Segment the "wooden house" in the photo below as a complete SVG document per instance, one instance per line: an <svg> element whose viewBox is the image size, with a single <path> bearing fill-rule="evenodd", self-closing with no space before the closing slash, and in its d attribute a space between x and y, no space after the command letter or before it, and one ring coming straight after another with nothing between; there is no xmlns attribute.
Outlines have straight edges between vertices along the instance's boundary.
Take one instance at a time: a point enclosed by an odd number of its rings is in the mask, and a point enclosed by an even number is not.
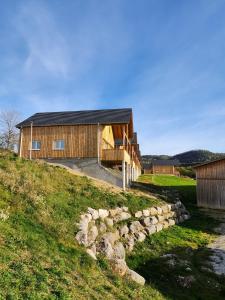
<svg viewBox="0 0 225 300"><path fill-rule="evenodd" d="M201 207L217 209L225 209L225 158L221 159L202 164L195 167L196 172L197 188L197 205Z"/></svg>
<svg viewBox="0 0 225 300"><path fill-rule="evenodd" d="M135 180L141 172L139 146L135 141L132 109L127 109L119 109L97 110L60 112L36 113L17 125L20 130L19 155L24 158L37 159L72 159L77 158L81 159L96 158L99 164L106 165L112 167L121 165L123 177L123 188L131 180ZM118 146L114 141L120 140L122 144Z"/></svg>
<svg viewBox="0 0 225 300"><path fill-rule="evenodd" d="M179 173L176 169L176 165L177 167L179 165L179 161L175 160L152 160L151 164L147 165L144 166L144 174L166 174L175 175L179 175Z"/></svg>

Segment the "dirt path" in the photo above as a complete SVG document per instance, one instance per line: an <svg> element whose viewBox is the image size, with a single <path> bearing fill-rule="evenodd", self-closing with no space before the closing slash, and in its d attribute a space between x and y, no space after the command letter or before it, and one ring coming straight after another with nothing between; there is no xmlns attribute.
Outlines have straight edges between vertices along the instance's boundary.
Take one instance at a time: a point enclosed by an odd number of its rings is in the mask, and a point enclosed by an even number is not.
<svg viewBox="0 0 225 300"><path fill-rule="evenodd" d="M219 275L225 275L225 212L214 212L209 214L211 215L211 216L216 218L218 221L218 218L221 222L220 226L214 230L219 234L219 237L212 243L208 245L208 248L212 250L213 252L212 256L210 258L210 263L212 266L215 273Z"/></svg>

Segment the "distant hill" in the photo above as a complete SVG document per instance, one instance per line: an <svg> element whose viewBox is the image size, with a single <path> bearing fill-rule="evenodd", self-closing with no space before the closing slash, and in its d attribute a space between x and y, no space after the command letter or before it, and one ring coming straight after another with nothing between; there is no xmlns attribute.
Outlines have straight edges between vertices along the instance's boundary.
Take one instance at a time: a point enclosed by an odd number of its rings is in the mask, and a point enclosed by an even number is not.
<svg viewBox="0 0 225 300"><path fill-rule="evenodd" d="M183 153L177 154L173 156L165 155L144 155L142 156L142 160L143 164L150 164L153 159L163 159L168 160L172 159L172 160L176 159L179 160L182 165L193 165L198 164L217 159L224 157L225 157L225 153L214 153L207 150L192 150Z"/></svg>

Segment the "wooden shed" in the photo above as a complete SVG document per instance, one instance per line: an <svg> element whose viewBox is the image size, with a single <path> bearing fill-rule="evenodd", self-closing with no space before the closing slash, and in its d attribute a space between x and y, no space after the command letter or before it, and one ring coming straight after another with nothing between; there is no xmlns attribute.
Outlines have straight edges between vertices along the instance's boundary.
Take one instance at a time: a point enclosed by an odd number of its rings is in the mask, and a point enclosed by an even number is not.
<svg viewBox="0 0 225 300"><path fill-rule="evenodd" d="M162 174L175 175L179 175L179 173L176 169L176 166L180 165L178 160L152 160L151 164L149 165L145 165L144 168L144 174Z"/></svg>
<svg viewBox="0 0 225 300"><path fill-rule="evenodd" d="M225 209L225 158L221 159L202 164L195 167L196 171L197 187L197 205L201 207L217 209Z"/></svg>

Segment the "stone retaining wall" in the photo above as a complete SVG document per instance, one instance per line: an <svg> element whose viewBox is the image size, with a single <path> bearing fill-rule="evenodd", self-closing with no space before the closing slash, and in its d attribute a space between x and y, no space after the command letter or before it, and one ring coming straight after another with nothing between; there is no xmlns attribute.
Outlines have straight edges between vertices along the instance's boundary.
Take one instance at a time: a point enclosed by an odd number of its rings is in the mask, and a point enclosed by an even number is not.
<svg viewBox="0 0 225 300"><path fill-rule="evenodd" d="M84 245L88 254L95 260L99 254L104 255L109 260L113 270L118 274L122 276L126 275L126 276L140 284L144 284L145 280L143 277L128 268L125 261L126 251L132 251L136 242L141 242L145 240L146 236L153 234L190 218L190 215L182 203L179 201L174 204L165 204L162 206L147 208L132 214L127 207L118 207L114 209L100 209L96 210L92 208L88 208L87 213L82 214L78 226L79 230L76 235L76 239L80 245Z"/></svg>

